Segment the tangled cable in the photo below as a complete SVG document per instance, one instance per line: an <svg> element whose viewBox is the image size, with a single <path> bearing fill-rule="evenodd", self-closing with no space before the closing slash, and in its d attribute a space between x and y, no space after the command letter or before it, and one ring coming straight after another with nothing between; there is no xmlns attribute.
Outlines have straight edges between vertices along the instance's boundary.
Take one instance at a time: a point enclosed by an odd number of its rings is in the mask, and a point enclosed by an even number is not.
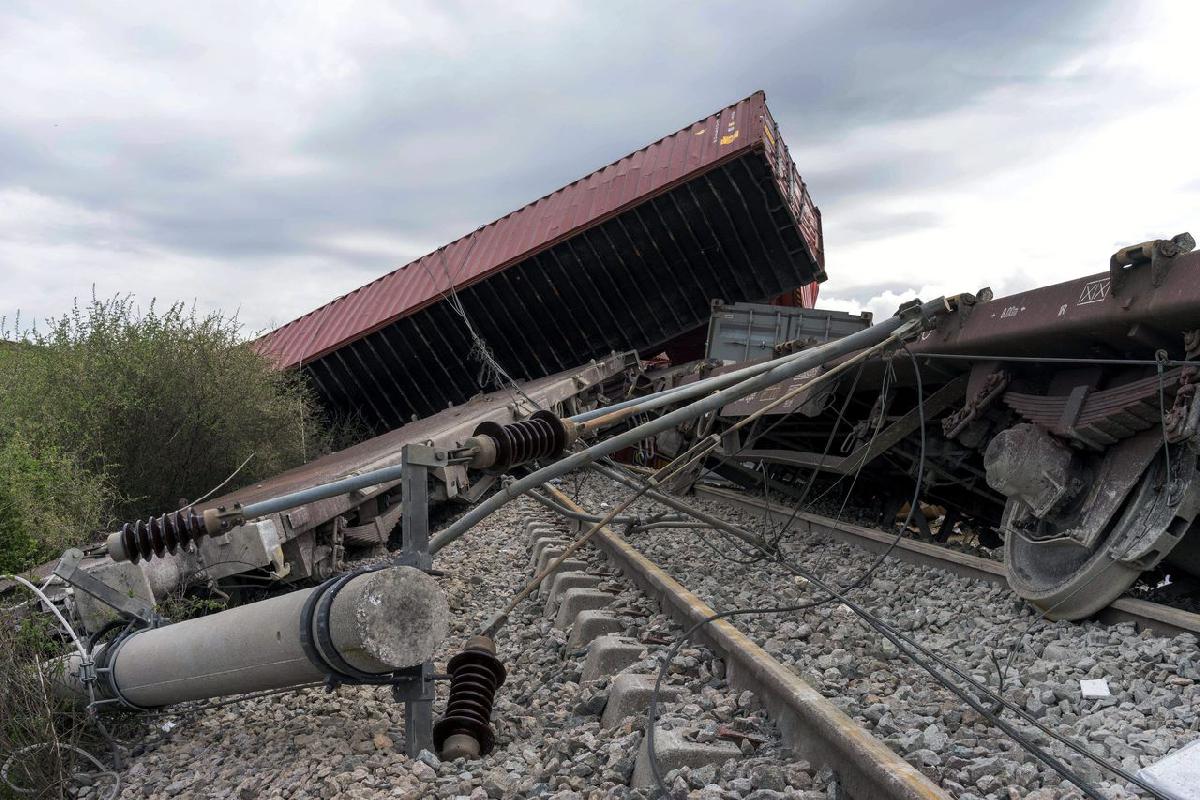
<svg viewBox="0 0 1200 800"><path fill-rule="evenodd" d="M39 587L20 575L2 574L0 579L9 579L24 587L36 596L45 608L52 612L61 628L69 637L80 658L81 681L86 685L89 693L88 717L93 721L104 738L115 748L115 743L105 727L96 719L94 711L95 693L92 650L99 637L93 636L86 647L70 623L46 594L43 587ZM121 787L120 775L81 747L53 740L49 742L38 742L13 751L0 766L0 782L19 795L36 795L39 790L18 786L11 781L10 774L14 762L22 755L51 747L61 750L68 750L84 757L98 768L97 774L112 777L113 784L105 800L111 800L117 796Z"/></svg>
<svg viewBox="0 0 1200 800"><path fill-rule="evenodd" d="M702 626L717 619L743 615L794 612L839 600L870 627L893 643L902 654L1038 759L1091 797L1099 799L1103 797L1098 790L1059 759L1044 750L1011 724L1000 718L1000 710L1008 710L1043 733L1103 768L1159 798L1163 795L1128 771L1047 727L1003 696L1003 685L996 691L981 683L944 657L932 652L847 597L845 593L865 584L890 555L903 537L917 507L925 462L926 422L923 411L923 388L918 370L917 381L921 442L916 486L908 517L889 545L861 575L844 588L836 589L814 574L789 560L781 551L752 538L747 543L760 550L764 557L806 580L828 595L824 598L797 605L766 608L735 609L715 615L694 625L683 634L664 658L647 713L647 751L656 781L664 794L669 792L659 771L653 741L661 685L671 660L685 641ZM989 708L938 668L946 669L978 694L993 702ZM721 526L715 525L710 514L697 517L715 528L730 540L739 539ZM622 474L617 480L636 486L642 484L639 478ZM917 365L912 353L904 348L916 371ZM667 500L655 492L649 492L650 498ZM667 503L682 511L682 503ZM600 467L602 473L613 475Z"/></svg>

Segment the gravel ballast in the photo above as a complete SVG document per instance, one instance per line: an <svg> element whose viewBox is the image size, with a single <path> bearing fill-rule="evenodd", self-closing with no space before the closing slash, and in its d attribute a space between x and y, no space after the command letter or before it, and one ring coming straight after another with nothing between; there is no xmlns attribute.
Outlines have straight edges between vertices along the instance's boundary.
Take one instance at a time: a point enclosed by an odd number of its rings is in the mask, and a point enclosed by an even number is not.
<svg viewBox="0 0 1200 800"><path fill-rule="evenodd" d="M607 730L600 723L611 679L580 685L584 652L567 648L568 631L556 629L536 594L518 607L498 641L498 655L509 673L495 703L496 750L479 761L442 762L430 752L413 761L404 755L403 707L392 701L388 687L341 687L331 694L318 687L218 706L212 703L155 719L156 735L134 744L135 754L122 776L121 798L239 798L471 798L550 797L562 799L651 797L658 793L628 786L643 735L644 713ZM676 796L711 800L730 798L818 800L838 795L833 773L793 759L753 696L727 688L723 661L705 648L685 646L669 665L670 685L684 689L677 702L660 705L660 725L694 741L732 740L743 754L718 765L669 772L665 778ZM503 509L439 554L435 566L446 574L438 579L450 598L451 632L436 660L439 668L529 577L529 538L522 533L523 523L533 516L567 530L554 516L525 499ZM610 610L629 622L623 632L645 644L645 656L625 672L656 674L661 658L680 632L650 601L610 567L599 552L587 546L579 554L614 599ZM442 711L449 684L439 683L435 715ZM99 787L84 787L81 796L97 797Z"/></svg>
<svg viewBox="0 0 1200 800"><path fill-rule="evenodd" d="M889 560L874 573L870 583L851 593L854 600L988 685L997 686L996 658L1002 666L1024 631L1028 630L1004 680L1005 695L1057 733L1071 737L1132 773L1198 737L1200 661L1196 637L1186 634L1168 638L1136 631L1133 625L1036 621L1028 608L1005 587L966 579L942 570ZM832 603L799 613L735 618L735 625L955 796L965 798L1066 798L1083 796L963 703L864 624L847 607ZM805 582L769 562L743 566L722 557L698 538L733 554L728 541L709 529L659 528L632 533L630 542L717 610L773 604L788 605L812 596ZM873 553L814 534L788 532L785 549L797 563L839 585L851 584L877 559ZM1111 798L1142 796L1140 789L1038 733L1033 738ZM578 502L593 512L620 501L631 490L593 475L583 483ZM774 528L760 515L717 501L688 499L706 511L761 533ZM1082 698L1079 680L1097 678L1107 679L1111 697ZM633 509L645 515L669 510L642 500Z"/></svg>

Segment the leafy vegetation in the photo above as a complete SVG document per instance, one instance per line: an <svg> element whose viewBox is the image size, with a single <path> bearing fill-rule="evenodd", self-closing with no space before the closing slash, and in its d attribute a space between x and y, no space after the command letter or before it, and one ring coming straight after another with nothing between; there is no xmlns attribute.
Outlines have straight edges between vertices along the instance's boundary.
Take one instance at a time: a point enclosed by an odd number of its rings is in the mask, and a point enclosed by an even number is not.
<svg viewBox="0 0 1200 800"><path fill-rule="evenodd" d="M295 466L327 450L332 442L329 427L322 422L310 389L299 375L279 371L243 341L238 319L218 314L200 315L178 303L162 311L153 305L141 312L130 297L95 299L38 329L9 332L0 351L0 572L24 568L57 555L65 543L82 541L117 522L172 510L209 492L249 459L227 490Z"/></svg>

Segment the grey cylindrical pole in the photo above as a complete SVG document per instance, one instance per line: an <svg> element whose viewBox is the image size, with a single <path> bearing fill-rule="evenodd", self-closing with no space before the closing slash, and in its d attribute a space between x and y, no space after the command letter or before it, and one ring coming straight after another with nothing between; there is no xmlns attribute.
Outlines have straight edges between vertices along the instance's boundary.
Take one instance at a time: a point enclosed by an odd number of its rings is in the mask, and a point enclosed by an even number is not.
<svg viewBox="0 0 1200 800"><path fill-rule="evenodd" d="M324 679L324 671L309 660L300 641L300 618L305 601L315 589L308 589L133 635L118 647L112 660L112 681L125 699L139 707L155 707L226 695L290 687ZM331 640L339 655L353 667L366 673L385 674L429 660L448 632L449 610L447 600L433 577L411 567L392 567L356 576L344 585L332 600L329 617ZM75 681L67 682L74 691L86 697L86 690ZM78 662L77 655L68 666L68 674L74 675ZM103 693L106 682L101 678L96 687Z"/></svg>

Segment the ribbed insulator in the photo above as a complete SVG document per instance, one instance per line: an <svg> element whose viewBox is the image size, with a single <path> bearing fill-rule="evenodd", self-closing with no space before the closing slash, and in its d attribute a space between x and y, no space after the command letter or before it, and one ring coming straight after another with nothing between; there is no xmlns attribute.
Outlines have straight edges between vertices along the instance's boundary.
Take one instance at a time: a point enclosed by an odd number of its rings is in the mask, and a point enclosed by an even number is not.
<svg viewBox="0 0 1200 800"><path fill-rule="evenodd" d="M206 529L202 515L189 508L165 514L145 520L124 523L120 530L122 545L131 562L172 554L181 548L185 548L193 541L205 535Z"/></svg>
<svg viewBox="0 0 1200 800"><path fill-rule="evenodd" d="M539 459L557 456L566 449L568 436L565 426L559 418L551 412L543 410L533 414L529 419L505 425L489 422L481 423L474 431L475 436L483 435L492 438L496 444L496 463L490 468L501 473L515 466Z"/></svg>
<svg viewBox="0 0 1200 800"><path fill-rule="evenodd" d="M440 754L447 739L452 736L465 735L474 738L479 744L479 755L484 756L491 752L496 744L490 720L496 692L506 679L506 671L497 657L482 646L469 646L449 661L447 671L452 679L445 715L434 727L434 743Z"/></svg>

